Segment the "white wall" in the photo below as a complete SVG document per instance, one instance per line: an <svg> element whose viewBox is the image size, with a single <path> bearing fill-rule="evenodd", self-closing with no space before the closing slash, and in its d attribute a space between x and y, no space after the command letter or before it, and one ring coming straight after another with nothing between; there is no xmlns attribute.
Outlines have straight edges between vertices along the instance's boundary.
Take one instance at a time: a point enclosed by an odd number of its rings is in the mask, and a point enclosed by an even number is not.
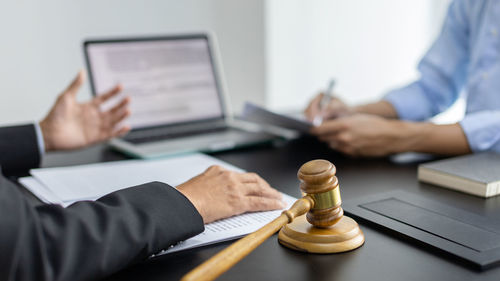
<svg viewBox="0 0 500 281"><path fill-rule="evenodd" d="M58 93L65 87L80 68L84 67L81 45L82 39L90 37L128 35L144 35L199 30L214 30L218 38L233 108L239 111L244 100L249 100L278 109L301 109L313 94L322 88L331 76L338 80L337 93L349 103L363 102L377 98L388 89L416 78L415 65L437 33L448 0L264 0L87 0L19 0L0 2L0 31L2 38L0 49L0 125L40 119L44 116ZM80 95L83 100L89 98L89 90L86 86Z"/></svg>
<svg viewBox="0 0 500 281"><path fill-rule="evenodd" d="M276 109L297 109L302 107L316 94L325 87L331 76L337 80L336 93L347 102L353 104L377 99L390 89L408 82L418 77L416 69L417 63L439 31L447 6L448 0L379 0L375 1L359 0L344 1L340 0L268 0L266 10L266 36L268 72L267 81L267 105Z"/></svg>
<svg viewBox="0 0 500 281"><path fill-rule="evenodd" d="M227 85L233 101L233 106L239 108L244 99L250 99L261 104L264 100L264 39L263 0L142 0L71 0L18 0L0 2L0 32L2 39L0 46L0 124L15 123L39 119L43 117L57 95L70 81L79 69L84 67L81 43L84 38L104 36L161 34L186 31L213 30L217 35L227 76ZM88 86L81 93L82 100L90 97Z"/></svg>

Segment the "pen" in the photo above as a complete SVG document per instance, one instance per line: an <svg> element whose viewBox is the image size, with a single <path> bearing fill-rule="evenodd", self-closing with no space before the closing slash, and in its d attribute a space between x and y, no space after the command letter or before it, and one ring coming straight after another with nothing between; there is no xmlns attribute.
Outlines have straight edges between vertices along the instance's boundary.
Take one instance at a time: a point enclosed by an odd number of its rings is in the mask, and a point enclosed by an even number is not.
<svg viewBox="0 0 500 281"><path fill-rule="evenodd" d="M323 121L323 111L327 106L333 98L333 89L335 85L335 79L330 79L330 81L328 85L327 90L320 101L319 105L320 113L314 118L313 123L314 126L320 126Z"/></svg>

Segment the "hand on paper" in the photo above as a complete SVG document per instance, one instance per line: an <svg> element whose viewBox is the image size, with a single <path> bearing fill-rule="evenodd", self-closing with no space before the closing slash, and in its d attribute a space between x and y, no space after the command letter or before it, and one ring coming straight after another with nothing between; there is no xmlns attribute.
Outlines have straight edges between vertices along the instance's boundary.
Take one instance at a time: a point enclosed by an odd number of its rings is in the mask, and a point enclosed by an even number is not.
<svg viewBox="0 0 500 281"><path fill-rule="evenodd" d="M59 97L47 116L40 122L40 126L47 151L56 150L63 150L80 148L110 139L111 138L123 135L131 129L126 126L119 128L115 128L119 123L129 116L130 112L128 107L130 99L126 98L112 108L106 111L101 111L101 105L118 94L121 90L121 86L116 86L108 92L101 95L85 103L80 103L76 101L76 96L85 79L84 71L80 71L75 79Z"/></svg>
<svg viewBox="0 0 500 281"><path fill-rule="evenodd" d="M269 186L269 184L256 174L252 173L240 173L227 170L219 166L212 166L201 174L178 186L177 189L187 197L193 204L202 216L205 224L221 219L248 212L274 210L283 208L287 205L282 201L282 195L276 190Z"/></svg>

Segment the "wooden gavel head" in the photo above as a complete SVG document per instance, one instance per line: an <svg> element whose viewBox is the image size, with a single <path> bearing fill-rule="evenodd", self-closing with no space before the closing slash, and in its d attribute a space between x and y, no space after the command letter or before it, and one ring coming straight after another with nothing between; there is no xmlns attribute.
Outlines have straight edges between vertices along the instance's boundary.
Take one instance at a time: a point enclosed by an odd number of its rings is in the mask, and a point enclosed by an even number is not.
<svg viewBox="0 0 500 281"><path fill-rule="evenodd" d="M308 207L306 215L293 218L291 222L284 226L279 232L278 239L281 244L289 248L300 251L315 253L336 253L343 252L355 249L361 246L364 242L364 236L358 224L352 219L344 215L341 205L341 200L338 180L336 176L336 167L328 161L324 160L314 160L306 163L301 166L298 172L298 177L301 182L300 187L304 197L298 201L305 202Z"/></svg>
<svg viewBox="0 0 500 281"><path fill-rule="evenodd" d="M314 200L314 205L306 216L308 222L316 227L323 228L327 228L338 222L343 217L343 211L341 207L341 200L338 180L336 176L336 167L328 161L324 160L312 160L302 165L299 170L297 175L300 181L300 189L304 195L308 195Z"/></svg>

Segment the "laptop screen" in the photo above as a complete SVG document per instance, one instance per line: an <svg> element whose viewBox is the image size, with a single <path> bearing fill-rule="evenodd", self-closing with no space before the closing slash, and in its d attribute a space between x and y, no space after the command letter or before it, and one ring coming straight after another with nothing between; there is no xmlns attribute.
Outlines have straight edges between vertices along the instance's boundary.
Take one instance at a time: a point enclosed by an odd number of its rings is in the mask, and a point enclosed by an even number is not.
<svg viewBox="0 0 500 281"><path fill-rule="evenodd" d="M222 101L219 94L214 65L207 36L194 36L192 37L175 37L165 38L89 41L85 42L85 48L92 86L93 93L101 94L120 83L123 87L122 95L131 97L130 109L132 114L126 122L134 129L183 123L223 117ZM110 107L118 102L118 98L104 106Z"/></svg>

